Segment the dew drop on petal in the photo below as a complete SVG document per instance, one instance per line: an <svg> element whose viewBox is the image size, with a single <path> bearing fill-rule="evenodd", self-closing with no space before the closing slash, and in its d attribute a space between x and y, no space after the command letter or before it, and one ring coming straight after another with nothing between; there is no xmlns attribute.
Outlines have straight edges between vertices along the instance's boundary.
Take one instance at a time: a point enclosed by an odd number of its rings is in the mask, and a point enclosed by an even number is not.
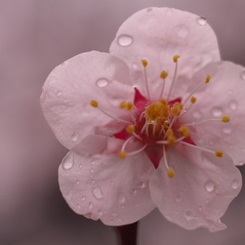
<svg viewBox="0 0 245 245"><path fill-rule="evenodd" d="M179 26L178 26L176 30L177 34L180 38L183 38L187 36L189 31L188 30L186 26L182 25L181 25Z"/></svg>
<svg viewBox="0 0 245 245"><path fill-rule="evenodd" d="M229 105L231 110L236 110L237 109L237 105L236 101L231 101Z"/></svg>
<svg viewBox="0 0 245 245"><path fill-rule="evenodd" d="M93 203L91 201L89 204L89 208L92 209L93 209Z"/></svg>
<svg viewBox="0 0 245 245"><path fill-rule="evenodd" d="M120 193L118 199L118 200L120 204L124 203L126 199L123 193Z"/></svg>
<svg viewBox="0 0 245 245"><path fill-rule="evenodd" d="M214 191L215 184L214 183L214 182L209 180L209 182L208 180L205 184L205 188L207 192L211 192Z"/></svg>
<svg viewBox="0 0 245 245"><path fill-rule="evenodd" d="M242 71L241 74L241 79L245 80L245 71Z"/></svg>
<svg viewBox="0 0 245 245"><path fill-rule="evenodd" d="M222 130L224 134L230 134L232 131L232 127L228 126L225 126L225 128L224 126Z"/></svg>
<svg viewBox="0 0 245 245"><path fill-rule="evenodd" d="M78 140L79 134L80 133L73 133L71 137L72 137L72 141L76 142Z"/></svg>
<svg viewBox="0 0 245 245"><path fill-rule="evenodd" d="M120 46L125 47L130 46L133 42L133 38L131 36L127 35L120 35L117 40L117 41Z"/></svg>
<svg viewBox="0 0 245 245"><path fill-rule="evenodd" d="M218 107L215 107L211 109L211 112L212 116L216 117L220 117L223 113L222 109Z"/></svg>
<svg viewBox="0 0 245 245"><path fill-rule="evenodd" d="M79 166L80 169L84 167L83 166L81 163Z"/></svg>
<svg viewBox="0 0 245 245"><path fill-rule="evenodd" d="M61 90L60 92L59 90L56 95L59 96L63 95L62 94Z"/></svg>
<svg viewBox="0 0 245 245"><path fill-rule="evenodd" d="M203 17L198 17L196 20L199 25L204 26L208 23L207 22L205 18Z"/></svg>
<svg viewBox="0 0 245 245"><path fill-rule="evenodd" d="M97 212L99 216L102 216L103 215L103 211L99 209Z"/></svg>
<svg viewBox="0 0 245 245"><path fill-rule="evenodd" d="M97 80L96 83L97 86L103 88L101 87L106 87L107 86L109 82L108 79L104 78L101 78Z"/></svg>
<svg viewBox="0 0 245 245"><path fill-rule="evenodd" d="M80 181L78 180L76 180L76 184L79 185L80 183Z"/></svg>
<svg viewBox="0 0 245 245"><path fill-rule="evenodd" d="M233 189L237 189L240 185L238 180L234 179L236 180L233 180L231 185Z"/></svg>
<svg viewBox="0 0 245 245"><path fill-rule="evenodd" d="M147 8L146 12L147 10L147 14L148 13L152 12L153 9L151 8Z"/></svg>
<svg viewBox="0 0 245 245"><path fill-rule="evenodd" d="M117 217L119 215L117 213L113 213L112 215L113 217Z"/></svg>
<svg viewBox="0 0 245 245"><path fill-rule="evenodd" d="M193 213L189 210L185 211L185 214L184 215L187 220L190 220L194 218L194 217Z"/></svg>
<svg viewBox="0 0 245 245"><path fill-rule="evenodd" d="M73 157L67 156L65 156L62 161L62 163L61 163L64 170L68 170L72 168L73 166Z"/></svg>
<svg viewBox="0 0 245 245"><path fill-rule="evenodd" d="M176 200L177 202L181 202L182 201L182 197L180 195L176 195Z"/></svg>
<svg viewBox="0 0 245 245"><path fill-rule="evenodd" d="M193 114L194 118L199 119L203 116L202 115L199 111L197 111L193 112Z"/></svg>
<svg viewBox="0 0 245 245"><path fill-rule="evenodd" d="M95 198L99 199L103 198L104 195L102 191L99 187L97 187L93 189L93 193L95 197Z"/></svg>
<svg viewBox="0 0 245 245"><path fill-rule="evenodd" d="M82 197L82 201L85 201L85 197L83 195Z"/></svg>

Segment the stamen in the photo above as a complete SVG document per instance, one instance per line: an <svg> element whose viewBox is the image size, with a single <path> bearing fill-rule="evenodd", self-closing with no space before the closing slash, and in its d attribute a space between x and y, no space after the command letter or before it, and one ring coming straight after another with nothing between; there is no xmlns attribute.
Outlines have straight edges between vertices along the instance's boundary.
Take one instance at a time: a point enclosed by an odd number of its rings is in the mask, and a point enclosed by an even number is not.
<svg viewBox="0 0 245 245"><path fill-rule="evenodd" d="M150 97L149 87L148 82L146 68L147 64L148 66L148 61L144 59L141 61L144 68L144 77L146 88L148 99L151 100Z"/></svg>
<svg viewBox="0 0 245 245"><path fill-rule="evenodd" d="M94 107L99 109L102 113L113 119L117 120L118 122L122 122L128 124L130 124L130 122L119 118L113 116L109 114L99 107L99 103L95 100L91 100L90 103L90 105Z"/></svg>
<svg viewBox="0 0 245 245"><path fill-rule="evenodd" d="M185 138L189 137L189 131L188 127L184 126L181 126L179 129L179 130L183 135Z"/></svg>
<svg viewBox="0 0 245 245"><path fill-rule="evenodd" d="M126 130L128 133L132 133L135 132L135 126L131 124L132 125L128 125L126 129Z"/></svg>
<svg viewBox="0 0 245 245"><path fill-rule="evenodd" d="M205 81L200 83L200 84L197 85L197 86L190 94L183 103L184 106L187 102L199 88L204 84L210 83L209 82L211 78L211 76L209 75L207 75Z"/></svg>
<svg viewBox="0 0 245 245"><path fill-rule="evenodd" d="M161 77L163 79L162 86L159 99L161 99L162 98L165 86L165 79L167 78L168 74L166 71L162 71L160 75L160 79Z"/></svg>
<svg viewBox="0 0 245 245"><path fill-rule="evenodd" d="M174 73L172 82L170 88L167 98L168 101L170 97L174 86L177 74L178 66L178 60L180 57L179 55L175 55L174 57L173 55L173 60L175 64L176 62Z"/></svg>
<svg viewBox="0 0 245 245"><path fill-rule="evenodd" d="M126 157L127 155L128 154L124 151L119 151L118 154L119 158L123 158L122 159Z"/></svg>
<svg viewBox="0 0 245 245"><path fill-rule="evenodd" d="M184 141L182 141L178 142L187 146L189 146L193 148L198 149L202 151L214 154L218 157L222 157L223 155L223 151L214 151L201 147L200 147L196 145L191 144Z"/></svg>
<svg viewBox="0 0 245 245"><path fill-rule="evenodd" d="M194 122L185 124L185 126L194 126L210 122L216 121L220 122L221 121L225 123L229 122L230 120L230 119L229 115L223 115L221 119L219 118L214 118L205 120L198 122Z"/></svg>
<svg viewBox="0 0 245 245"><path fill-rule="evenodd" d="M132 156L137 154L143 151L147 146L147 145L146 143L143 147L135 151L131 152L127 152L123 149L120 151L118 153L119 158L123 158L122 159L128 156Z"/></svg>
<svg viewBox="0 0 245 245"><path fill-rule="evenodd" d="M173 169L169 167L167 160L166 154L165 147L163 147L163 153L164 165L165 165L167 169L167 173L168 177L172 178L173 176L174 178L175 173Z"/></svg>
<svg viewBox="0 0 245 245"><path fill-rule="evenodd" d="M190 101L193 105L197 100L197 98L192 96L190 99Z"/></svg>

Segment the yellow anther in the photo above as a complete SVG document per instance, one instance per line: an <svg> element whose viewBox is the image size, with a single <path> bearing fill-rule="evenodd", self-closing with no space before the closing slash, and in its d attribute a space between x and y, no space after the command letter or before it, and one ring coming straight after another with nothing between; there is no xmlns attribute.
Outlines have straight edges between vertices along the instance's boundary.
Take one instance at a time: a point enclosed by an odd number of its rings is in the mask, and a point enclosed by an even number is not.
<svg viewBox="0 0 245 245"><path fill-rule="evenodd" d="M175 55L173 56L173 60L176 64L178 60L179 57L180 59L180 55Z"/></svg>
<svg viewBox="0 0 245 245"><path fill-rule="evenodd" d="M170 178L174 177L175 173L176 172L172 169L170 167L167 171L168 178L169 176Z"/></svg>
<svg viewBox="0 0 245 245"><path fill-rule="evenodd" d="M223 115L222 118L222 122L226 122L225 123L230 121L230 116L228 115Z"/></svg>
<svg viewBox="0 0 245 245"><path fill-rule="evenodd" d="M166 136L169 137L169 136L173 136L174 134L172 129L168 129L166 132Z"/></svg>
<svg viewBox="0 0 245 245"><path fill-rule="evenodd" d="M98 108L99 103L95 100L91 100L90 103L90 105L96 108L97 106Z"/></svg>
<svg viewBox="0 0 245 245"><path fill-rule="evenodd" d="M135 126L133 125L128 125L126 129L126 130L128 133L132 133L135 132Z"/></svg>
<svg viewBox="0 0 245 245"><path fill-rule="evenodd" d="M160 102L159 101L157 102L152 102L146 109L146 111L145 109L147 115L150 120L156 120L156 118L158 118L162 116L162 112L163 108L164 105Z"/></svg>
<svg viewBox="0 0 245 245"><path fill-rule="evenodd" d="M169 126L169 122L165 121L163 124L164 128L168 128Z"/></svg>
<svg viewBox="0 0 245 245"><path fill-rule="evenodd" d="M223 151L216 151L215 154L217 157L222 157L223 155Z"/></svg>
<svg viewBox="0 0 245 245"><path fill-rule="evenodd" d="M127 153L124 151L119 151L118 154L119 158L123 158L122 159L126 157Z"/></svg>
<svg viewBox="0 0 245 245"><path fill-rule="evenodd" d="M131 110L133 107L134 106L132 102L127 102L126 108L127 110Z"/></svg>
<svg viewBox="0 0 245 245"><path fill-rule="evenodd" d="M192 96L190 100L190 101L193 105L197 100L197 98Z"/></svg>
<svg viewBox="0 0 245 245"><path fill-rule="evenodd" d="M184 137L188 137L189 135L189 130L187 126L181 126L179 129L179 130L183 135Z"/></svg>
<svg viewBox="0 0 245 245"><path fill-rule="evenodd" d="M183 104L179 103L180 102L175 102L172 108L171 107L171 111L174 115L179 116L181 111L183 108Z"/></svg>
<svg viewBox="0 0 245 245"><path fill-rule="evenodd" d="M144 59L141 61L143 66L146 67L148 65L148 61Z"/></svg>
<svg viewBox="0 0 245 245"><path fill-rule="evenodd" d="M162 71L160 75L161 78L163 79L167 78L168 74L166 71Z"/></svg>
<svg viewBox="0 0 245 245"><path fill-rule="evenodd" d="M160 100L160 102L164 105L168 105L168 101L167 100L163 98L163 99Z"/></svg>
<svg viewBox="0 0 245 245"><path fill-rule="evenodd" d="M167 142L168 140L168 145L173 145L176 141L176 137L172 135L170 135L169 137L168 135Z"/></svg>
<svg viewBox="0 0 245 245"><path fill-rule="evenodd" d="M127 104L127 102L126 101L122 101L119 105L120 108L126 108Z"/></svg>
<svg viewBox="0 0 245 245"><path fill-rule="evenodd" d="M209 74L206 76L205 83L209 83L209 82L211 78L211 76Z"/></svg>

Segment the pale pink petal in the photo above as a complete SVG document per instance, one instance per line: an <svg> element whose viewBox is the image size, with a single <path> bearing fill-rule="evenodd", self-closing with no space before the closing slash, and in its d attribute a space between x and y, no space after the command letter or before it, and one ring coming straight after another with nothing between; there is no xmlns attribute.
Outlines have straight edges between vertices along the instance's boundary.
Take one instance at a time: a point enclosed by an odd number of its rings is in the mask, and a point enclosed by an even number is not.
<svg viewBox="0 0 245 245"><path fill-rule="evenodd" d="M156 204L160 211L168 220L181 226L187 229L194 229L200 227L208 228L212 232L224 229L226 226L219 221L224 214L231 201L237 196L241 188L242 182L241 175L237 168L233 165L231 158L226 155L221 158L216 157L214 154L206 153L181 145L178 150L173 147L169 148L166 155L170 166L174 169L175 175L172 179L167 176L166 166L162 163L156 171L155 175L150 182L150 187L152 199Z"/></svg>
<svg viewBox="0 0 245 245"><path fill-rule="evenodd" d="M231 156L235 164L241 165L241 164L245 163L245 96L245 68L239 65L236 65L230 62L221 62L219 63L211 64L197 74L196 79L199 80L207 74L211 74L212 77L210 83L203 86L200 93L196 93L197 101L192 107L190 111L183 118L183 122L196 122L212 118L220 118L224 115L229 115L232 120L226 124L220 121L201 124L191 128L191 137L197 145L217 150L221 150Z"/></svg>
<svg viewBox="0 0 245 245"><path fill-rule="evenodd" d="M134 91L130 83L129 72L128 68L125 63L114 57L109 54L92 51L92 52L80 54L68 60L57 67L53 70L47 79L43 87L43 92L41 98L41 103L44 114L59 141L67 148L72 148L75 144L79 143L81 139L90 134L94 134L96 127L102 127L110 122L115 121L90 105L90 100L97 100L101 108L113 116L123 118L127 117L125 110L121 110L117 107L122 100L133 101ZM117 122L117 128L111 126L110 128L112 134L120 130L121 125Z"/></svg>
<svg viewBox="0 0 245 245"><path fill-rule="evenodd" d="M114 55L125 61L129 67L131 71L134 83L138 86L143 94L147 96L146 88L144 80L143 69L141 62L142 58L148 60L147 74L151 99L159 99L162 81L159 76L162 70L166 70L169 74L166 87L171 83L174 71L175 65L172 58L175 54L180 55L178 73L179 79L183 80L192 77L193 74L210 62L220 60L220 58L216 36L211 28L204 19L199 16L186 12L168 8L148 8L137 12L124 22L119 29L114 40L111 45L110 52ZM188 84L182 84L181 90L178 85L174 90L172 97L173 99L183 93Z"/></svg>
<svg viewBox="0 0 245 245"><path fill-rule="evenodd" d="M153 170L153 166L144 152L133 157L128 157L121 159L115 154L96 154L89 157L78 155L75 151L70 151L63 160L59 170L59 181L61 192L71 208L77 213L95 220L99 219L104 223L108 225L122 225L135 222L145 216L155 208L155 204L151 201L149 189L149 180ZM113 138L108 138L108 152L117 150L119 151L123 141Z"/></svg>

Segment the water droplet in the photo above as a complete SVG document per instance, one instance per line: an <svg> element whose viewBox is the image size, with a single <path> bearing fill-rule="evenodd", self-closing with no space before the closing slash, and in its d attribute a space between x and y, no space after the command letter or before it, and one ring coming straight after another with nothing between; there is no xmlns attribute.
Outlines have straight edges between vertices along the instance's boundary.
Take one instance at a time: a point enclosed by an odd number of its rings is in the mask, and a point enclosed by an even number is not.
<svg viewBox="0 0 245 245"><path fill-rule="evenodd" d="M152 8L147 8L146 12L147 10L147 13L154 11L153 10Z"/></svg>
<svg viewBox="0 0 245 245"><path fill-rule="evenodd" d="M146 183L142 181L136 186L139 188L144 189L146 187Z"/></svg>
<svg viewBox="0 0 245 245"><path fill-rule="evenodd" d="M93 193L96 198L99 199L103 198L104 195L102 191L99 187L97 187L93 189Z"/></svg>
<svg viewBox="0 0 245 245"><path fill-rule="evenodd" d="M236 110L237 109L237 105L236 101L231 101L230 104L230 109L232 110Z"/></svg>
<svg viewBox="0 0 245 245"><path fill-rule="evenodd" d="M94 169L90 169L90 172L93 173L94 173Z"/></svg>
<svg viewBox="0 0 245 245"><path fill-rule="evenodd" d="M80 183L80 181L78 180L76 180L76 184L79 185Z"/></svg>
<svg viewBox="0 0 245 245"><path fill-rule="evenodd" d="M60 92L59 90L57 93L57 96L61 96L62 94L61 90Z"/></svg>
<svg viewBox="0 0 245 245"><path fill-rule="evenodd" d="M205 26L207 23L206 18L202 17L198 17L197 19L197 23L202 26Z"/></svg>
<svg viewBox="0 0 245 245"><path fill-rule="evenodd" d="M198 206L198 210L201 211L203 210L203 208L200 204L200 206Z"/></svg>
<svg viewBox="0 0 245 245"><path fill-rule="evenodd" d="M122 193L120 193L118 199L118 200L120 204L124 203L126 199L125 198L124 194Z"/></svg>
<svg viewBox="0 0 245 245"><path fill-rule="evenodd" d="M68 155L64 157L62 161L62 165L64 170L68 170L72 168L73 166L73 157L70 157L70 155Z"/></svg>
<svg viewBox="0 0 245 245"><path fill-rule="evenodd" d="M99 209L98 211L97 211L99 216L102 216L103 215L103 211Z"/></svg>
<svg viewBox="0 0 245 245"><path fill-rule="evenodd" d="M244 164L244 162L239 162L235 165L239 166L243 166Z"/></svg>
<svg viewBox="0 0 245 245"><path fill-rule="evenodd" d="M229 126L225 126L225 128L224 126L222 130L224 134L230 134L232 132L233 128Z"/></svg>
<svg viewBox="0 0 245 245"><path fill-rule="evenodd" d="M193 112L193 114L194 118L199 119L203 116L202 115L199 111L197 111Z"/></svg>
<svg viewBox="0 0 245 245"><path fill-rule="evenodd" d="M137 191L136 189L132 189L133 195L136 195Z"/></svg>
<svg viewBox="0 0 245 245"><path fill-rule="evenodd" d="M188 30L186 26L182 25L181 25L179 26L178 26L176 30L177 34L180 38L183 38L187 36L189 31Z"/></svg>
<svg viewBox="0 0 245 245"><path fill-rule="evenodd" d="M79 168L83 168L83 165L81 164L80 163Z"/></svg>
<svg viewBox="0 0 245 245"><path fill-rule="evenodd" d="M91 201L89 204L89 208L92 209L93 209L93 203Z"/></svg>
<svg viewBox="0 0 245 245"><path fill-rule="evenodd" d="M228 94L231 95L233 94L233 91L232 90L228 90Z"/></svg>
<svg viewBox="0 0 245 245"><path fill-rule="evenodd" d="M190 220L194 218L194 217L193 213L189 210L187 210L184 215L187 220Z"/></svg>
<svg viewBox="0 0 245 245"><path fill-rule="evenodd" d="M72 141L76 142L78 140L79 134L80 133L73 133L71 137L72 137Z"/></svg>
<svg viewBox="0 0 245 245"><path fill-rule="evenodd" d="M240 185L239 181L237 180L233 180L232 183L233 184L231 184L233 189L237 189Z"/></svg>
<svg viewBox="0 0 245 245"><path fill-rule="evenodd" d="M205 188L207 192L211 192L215 190L214 189L215 185L213 181L210 180L205 183Z"/></svg>
<svg viewBox="0 0 245 245"><path fill-rule="evenodd" d="M182 197L180 195L176 195L176 200L177 202L181 202L182 201Z"/></svg>
<svg viewBox="0 0 245 245"><path fill-rule="evenodd" d="M128 35L123 35L123 34L119 36L117 40L119 45L123 47L125 47L129 46L133 43L133 39L132 37Z"/></svg>
<svg viewBox="0 0 245 245"><path fill-rule="evenodd" d="M91 184L94 184L95 182L96 181L92 179L91 182Z"/></svg>
<svg viewBox="0 0 245 245"><path fill-rule="evenodd" d="M82 197L82 201L85 201L85 197L83 195Z"/></svg>
<svg viewBox="0 0 245 245"><path fill-rule="evenodd" d="M93 167L95 165L96 161L92 161L91 164Z"/></svg>
<svg viewBox="0 0 245 245"><path fill-rule="evenodd" d="M112 215L113 217L117 217L119 215L117 213L113 213Z"/></svg>
<svg viewBox="0 0 245 245"><path fill-rule="evenodd" d="M212 107L211 114L215 117L220 117L223 113L222 109L218 107L214 107L213 109Z"/></svg>
<svg viewBox="0 0 245 245"><path fill-rule="evenodd" d="M244 81L245 79L245 71L241 72L241 77Z"/></svg>
<svg viewBox="0 0 245 245"><path fill-rule="evenodd" d="M105 78L101 78L99 79L98 79L96 83L98 87L102 87L100 88L105 87L108 85L109 81Z"/></svg>
<svg viewBox="0 0 245 245"><path fill-rule="evenodd" d="M77 208L80 209L81 207L79 203L77 203Z"/></svg>

